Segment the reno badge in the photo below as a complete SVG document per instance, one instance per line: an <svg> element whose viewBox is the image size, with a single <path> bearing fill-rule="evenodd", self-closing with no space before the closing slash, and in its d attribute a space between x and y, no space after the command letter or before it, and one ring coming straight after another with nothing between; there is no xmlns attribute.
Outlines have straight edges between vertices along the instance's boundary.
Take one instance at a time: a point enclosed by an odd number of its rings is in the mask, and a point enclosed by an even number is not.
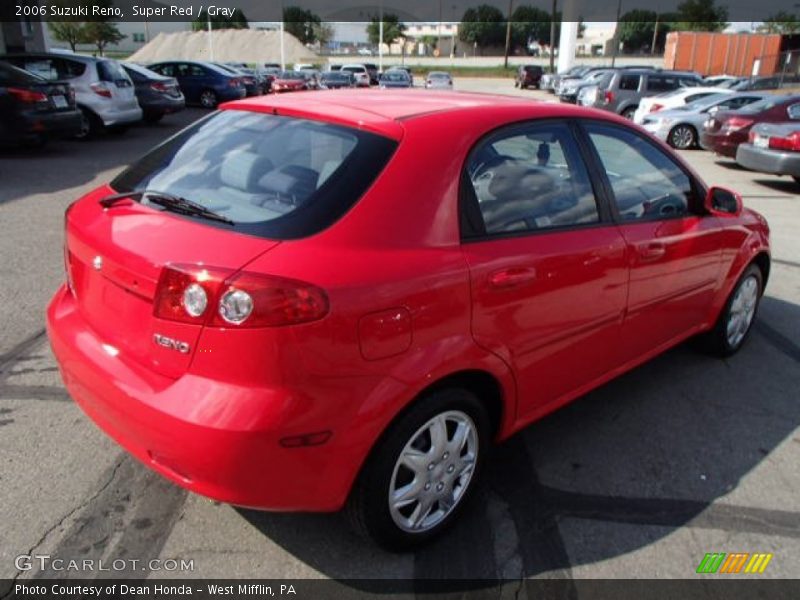
<svg viewBox="0 0 800 600"><path fill-rule="evenodd" d="M94 270L99 271L102 269L103 265L103 261L102 257L98 255L93 258L92 263Z"/></svg>
<svg viewBox="0 0 800 600"><path fill-rule="evenodd" d="M188 343L155 333L152 338L156 344L165 348L177 351L183 354L188 354L190 351L190 346Z"/></svg>

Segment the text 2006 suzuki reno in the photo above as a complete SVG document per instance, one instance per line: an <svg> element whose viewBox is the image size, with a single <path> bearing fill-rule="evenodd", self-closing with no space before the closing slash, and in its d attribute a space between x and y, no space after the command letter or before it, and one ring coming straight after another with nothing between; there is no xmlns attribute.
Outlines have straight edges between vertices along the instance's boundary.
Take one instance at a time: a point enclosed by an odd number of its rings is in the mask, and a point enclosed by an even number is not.
<svg viewBox="0 0 800 600"><path fill-rule="evenodd" d="M48 309L48 332L68 390L88 415L139 460L189 490L232 504L273 510L334 511L347 506L357 525L385 547L401 550L432 538L456 518L479 475L490 444L689 337L702 333L715 351L727 356L740 348L750 328L770 270L768 224L730 191L707 187L690 168L662 144L618 117L575 107L480 95L342 91L300 97L245 100L230 104L163 143L112 181L74 203L66 213L66 282Z"/></svg>

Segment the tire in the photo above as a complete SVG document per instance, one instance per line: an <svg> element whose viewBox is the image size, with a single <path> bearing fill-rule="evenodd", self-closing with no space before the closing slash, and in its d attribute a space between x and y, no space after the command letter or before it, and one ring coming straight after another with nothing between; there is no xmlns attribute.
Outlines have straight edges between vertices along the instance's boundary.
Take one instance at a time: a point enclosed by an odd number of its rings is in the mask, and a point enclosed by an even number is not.
<svg viewBox="0 0 800 600"><path fill-rule="evenodd" d="M475 395L463 388L441 389L419 400L406 412L397 418L377 444L368 458L351 493L346 509L354 529L388 551L407 551L426 543L446 530L456 519L467 503L480 475L490 443L489 419L485 408ZM392 493L407 488L409 500L401 501L402 506L391 507ZM457 433L463 439L459 450L453 451ZM435 444L432 431L438 431L440 443ZM411 456L413 460L401 461L401 455Z"/></svg>
<svg viewBox="0 0 800 600"><path fill-rule="evenodd" d="M79 140L87 140L96 136L104 127L99 118L93 113L87 109L81 107L80 109L82 118L81 119L81 131L74 137Z"/></svg>
<svg viewBox="0 0 800 600"><path fill-rule="evenodd" d="M623 110L620 114L625 118L631 120L633 120L637 107L635 106L630 106Z"/></svg>
<svg viewBox="0 0 800 600"><path fill-rule="evenodd" d="M667 137L667 142L671 147L684 150L696 147L697 143L697 132L691 125L681 124L672 128Z"/></svg>
<svg viewBox="0 0 800 600"><path fill-rule="evenodd" d="M749 334L757 312L763 290L763 276L759 267L752 263L746 269L734 287L713 329L703 336L702 340L706 350L717 356L726 357L733 355L742 347ZM739 318L739 327L735 329L734 320ZM734 324L734 336L728 329Z"/></svg>
<svg viewBox="0 0 800 600"><path fill-rule="evenodd" d="M201 92L199 99L200 104L203 108L212 109L216 108L218 104L218 98L216 94L213 90L208 89Z"/></svg>

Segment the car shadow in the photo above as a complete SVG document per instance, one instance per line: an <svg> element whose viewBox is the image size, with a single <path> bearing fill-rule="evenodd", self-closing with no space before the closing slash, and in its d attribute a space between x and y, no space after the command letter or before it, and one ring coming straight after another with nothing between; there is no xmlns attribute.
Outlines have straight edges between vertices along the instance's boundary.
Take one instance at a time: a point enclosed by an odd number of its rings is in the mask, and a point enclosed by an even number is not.
<svg viewBox="0 0 800 600"><path fill-rule="evenodd" d="M772 179L760 178L754 178L752 182L782 193L795 195L800 193L800 184L789 178L781 178L778 176Z"/></svg>
<svg viewBox="0 0 800 600"><path fill-rule="evenodd" d="M158 144L192 122L209 113L200 109L189 109L167 116L157 124L138 123L123 133L102 133L88 141L68 140L52 140L39 149L9 145L0 145L0 179L3 183L0 193L0 204L36 194L57 192L87 184L96 178L98 173L128 165Z"/></svg>
<svg viewBox="0 0 800 600"><path fill-rule="evenodd" d="M460 580L467 590L493 585L492 580L564 573L573 566L598 562L639 549L685 526L768 534L797 520L797 514L729 504L731 496L741 481L800 426L800 405L795 401L800 384L800 340L786 338L776 322L800 322L800 306L765 296L761 316L743 350L725 361L697 351L691 342L675 348L541 420L492 450L482 485L454 527L442 537L413 554L413 578ZM241 509L239 514L265 536L327 577L343 580L355 589L381 592L381 587L358 579L392 577L403 556L386 553L351 533L343 515L274 514ZM601 523L610 535L584 536L581 530ZM727 495L725 505L714 502Z"/></svg>

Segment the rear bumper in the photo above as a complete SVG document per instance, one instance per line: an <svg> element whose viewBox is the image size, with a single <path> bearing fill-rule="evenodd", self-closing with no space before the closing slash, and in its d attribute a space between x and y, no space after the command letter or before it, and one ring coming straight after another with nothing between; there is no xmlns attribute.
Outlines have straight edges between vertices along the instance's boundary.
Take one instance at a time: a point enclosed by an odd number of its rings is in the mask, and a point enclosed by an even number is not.
<svg viewBox="0 0 800 600"><path fill-rule="evenodd" d="M33 111L21 113L18 119L12 121L12 132L21 137L41 136L52 137L69 137L79 134L81 129L81 113L77 109L60 112L44 112L40 113Z"/></svg>
<svg viewBox="0 0 800 600"><path fill-rule="evenodd" d="M115 107L106 107L101 110L97 111L97 114L103 122L104 126L113 126L131 124L140 121L143 115L141 107L137 106L133 108L119 109Z"/></svg>
<svg viewBox="0 0 800 600"><path fill-rule="evenodd" d="M740 136L736 135L718 134L711 134L707 132L703 132L700 137L700 145L702 148L730 158L735 158L738 146L741 144L742 140Z"/></svg>
<svg viewBox="0 0 800 600"><path fill-rule="evenodd" d="M297 409L298 395L281 388L252 388L211 380L188 373L175 380L163 377L121 357L91 329L81 315L72 293L63 285L51 301L47 313L48 336L68 392L87 415L105 432L145 465L188 490L227 503L260 509L284 511L332 511L341 509L360 463L352 458L366 449L354 450L343 435L335 431L327 443L317 446L286 448L280 442L292 429ZM306 433L330 430L331 423L319 423L319 427L306 429Z"/></svg>
<svg viewBox="0 0 800 600"><path fill-rule="evenodd" d="M760 172L784 175L800 176L800 152L783 152L766 148L759 148L749 143L743 143L738 146L736 157L737 163L749 169Z"/></svg>
<svg viewBox="0 0 800 600"><path fill-rule="evenodd" d="M185 99L182 95L178 97L173 97L161 95L157 97L140 98L139 102L144 114L171 114L185 109Z"/></svg>

